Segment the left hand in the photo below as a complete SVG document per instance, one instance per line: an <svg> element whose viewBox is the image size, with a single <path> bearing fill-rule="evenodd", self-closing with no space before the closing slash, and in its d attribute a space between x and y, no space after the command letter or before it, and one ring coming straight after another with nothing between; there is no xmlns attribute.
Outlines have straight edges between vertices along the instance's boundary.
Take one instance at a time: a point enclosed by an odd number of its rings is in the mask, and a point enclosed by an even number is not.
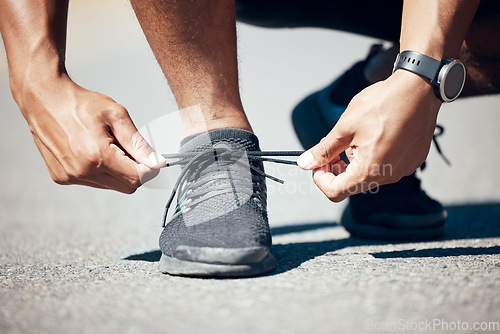
<svg viewBox="0 0 500 334"><path fill-rule="evenodd" d="M307 170L314 170L313 175L314 182L331 201L339 202L351 195L366 191L381 185L396 182L417 169L426 159L432 139L441 102L434 94L432 85L425 79L413 73L403 70L398 70L385 80L372 85L355 96L342 116L330 133L315 146L303 154L298 161L300 167ZM349 166L339 159L339 155L344 149L349 160Z"/></svg>

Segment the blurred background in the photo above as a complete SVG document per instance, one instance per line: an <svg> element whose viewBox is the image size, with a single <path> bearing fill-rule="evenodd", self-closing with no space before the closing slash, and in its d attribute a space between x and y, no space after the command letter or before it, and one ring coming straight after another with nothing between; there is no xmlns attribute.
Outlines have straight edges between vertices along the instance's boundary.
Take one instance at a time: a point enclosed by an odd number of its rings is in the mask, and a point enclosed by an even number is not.
<svg viewBox="0 0 500 334"><path fill-rule="evenodd" d="M330 332L333 327L352 333L353 324L361 326L367 316L378 321L386 319L423 319L423 314L435 316L452 313L451 319L476 319L495 311L490 302L481 303L493 295L495 278L481 285L481 277L466 270L433 276L432 270L441 272L447 268L439 259L380 261L365 253L379 246L367 246L363 254L357 249L342 249L362 242L350 239L343 229L335 225L346 203L332 204L313 185L310 173L290 166L267 165L267 172L285 180L284 186L268 181L270 223L277 235L274 240L280 261L280 275L240 281L214 281L188 280L160 275L157 271L158 245L163 209L171 189L140 188L135 194L129 195L77 186L58 186L50 179L46 166L36 148L26 123L11 96L5 52L0 46L0 172L0 274L9 276L1 285L0 332L7 332L9 322L13 333L23 326L27 333L39 328L57 332L82 331L83 326L120 332L142 332L143 328L162 328L162 317L170 315L170 321L182 328L185 324L184 313L202 320L203 327L192 321L197 330L213 325L213 316L225 325L228 319L239 326L262 330L267 323L254 321L256 315L280 327L286 322L307 333L311 324ZM345 33L316 29L263 29L241 24L238 28L241 95L247 113L264 150L301 150L291 125L290 111L304 96L325 86L366 54L371 44L379 41ZM71 0L70 7L67 52L67 67L72 78L82 86L108 95L127 108L138 128L177 110L175 101L127 0ZM425 191L448 206L500 203L499 150L500 96L461 100L443 106L438 120L446 129L438 142L453 166L448 167L432 146L425 171L419 172ZM454 219L466 227L471 217L487 225L499 216L485 215L479 210ZM477 240L464 229L465 239L446 243L452 246L495 244L493 239ZM291 225L308 225L325 228L309 233L281 235ZM416 246L388 245L389 250L413 247L443 247L431 242ZM330 256L302 263L336 249L351 256ZM421 277L428 278L431 290L421 286ZM451 293L433 291L437 283ZM471 282L466 294L462 294L463 282ZM121 261L138 255L142 261ZM498 236L495 232L483 234L482 238ZM453 281L435 282L442 277L449 277ZM162 287L160 299L155 287ZM241 317L230 318L237 310ZM309 312L304 318L304 305Z"/></svg>
<svg viewBox="0 0 500 334"><path fill-rule="evenodd" d="M242 24L238 26L239 40L240 83L243 102L253 126L261 141L262 150L292 150L301 149L291 125L290 112L296 103L309 93L325 86L355 62L365 56L369 46L377 40L345 33L318 29L264 29ZM173 96L135 18L129 2L121 0L72 0L70 6L67 55L67 68L75 81L85 87L108 95L127 108L138 128L177 109ZM155 212L158 218L139 219L141 223L153 226L158 223L167 190L142 189L132 196L127 196L80 187L61 187L51 181L43 161L37 151L25 122L10 94L6 58L3 48L0 53L0 147L3 159L1 189L1 215L19 219L29 219L46 215L63 215L75 205L94 209L94 197L105 198L106 202L127 209L130 202L141 203L142 211ZM462 100L443 107L438 121L445 126L445 135L438 138L444 152L453 165L449 168L432 147L426 170L420 174L424 187L431 195L447 204L478 202L495 202L500 200L499 153L500 133L497 129L500 118L500 96ZM267 170L287 180L282 187L269 181L271 222L336 220L344 204L332 204L317 191L310 180L310 174L294 168L269 165Z"/></svg>
<svg viewBox="0 0 500 334"><path fill-rule="evenodd" d="M243 102L255 131L260 138L262 150L296 150L301 148L291 125L290 112L298 101L309 93L325 86L358 60L364 58L370 45L377 40L340 32L317 29L266 29L240 24L238 28L239 42L240 84ZM70 5L67 56L67 68L75 81L85 87L108 95L127 108L138 128L177 109L174 98L136 20L129 3L123 0L89 1L73 0ZM76 186L64 187L53 183L37 150L24 120L10 94L6 56L2 48L0 55L0 147L2 155L1 215L17 220L74 219L74 213L87 214L93 220L95 212L107 216L115 209L148 226L158 226L162 208L170 189L154 190L145 188L130 196ZM452 166L448 167L432 146L426 170L420 173L424 187L431 195L447 204L494 202L500 200L500 180L498 176L500 132L497 130L500 118L500 96L462 100L442 107L438 122L445 126L445 134L438 139ZM267 165L268 172L286 180L285 186L268 181L271 224L337 220L345 203L332 204L317 190L311 181L310 173L292 167ZM79 213L82 206L90 210ZM6 219L2 219L0 224L6 224Z"/></svg>

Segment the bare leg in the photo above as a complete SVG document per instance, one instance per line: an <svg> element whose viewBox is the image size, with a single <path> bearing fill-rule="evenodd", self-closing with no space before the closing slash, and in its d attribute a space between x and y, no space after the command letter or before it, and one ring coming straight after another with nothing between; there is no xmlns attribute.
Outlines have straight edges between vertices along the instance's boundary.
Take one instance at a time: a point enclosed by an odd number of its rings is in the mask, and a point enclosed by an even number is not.
<svg viewBox="0 0 500 334"><path fill-rule="evenodd" d="M481 15L477 15L470 28L465 41L462 46L460 54L460 58L465 64L467 71L467 78L465 87L461 96L475 96L500 93L500 44L498 36L500 36L500 6L496 3L495 10L487 11L485 9ZM489 4L487 1L484 5Z"/></svg>
<svg viewBox="0 0 500 334"><path fill-rule="evenodd" d="M147 39L168 81L176 99L179 108L183 109L197 105L201 107L202 114L199 108L190 108L181 113L185 134L188 135L219 128L238 128L252 131L243 109L239 94L237 60L235 18L235 0L199 0L195 1L157 0L131 0L132 5Z"/></svg>

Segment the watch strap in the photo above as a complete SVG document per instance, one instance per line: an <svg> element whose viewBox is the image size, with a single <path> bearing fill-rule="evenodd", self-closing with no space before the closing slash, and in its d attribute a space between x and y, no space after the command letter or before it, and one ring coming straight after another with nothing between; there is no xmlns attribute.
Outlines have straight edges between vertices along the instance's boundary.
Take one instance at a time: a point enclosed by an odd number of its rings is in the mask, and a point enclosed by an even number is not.
<svg viewBox="0 0 500 334"><path fill-rule="evenodd" d="M431 80L431 82L436 82L439 71L442 65L441 61L435 59L414 51L402 51L398 56L394 65L393 72L399 68L404 69L425 77Z"/></svg>

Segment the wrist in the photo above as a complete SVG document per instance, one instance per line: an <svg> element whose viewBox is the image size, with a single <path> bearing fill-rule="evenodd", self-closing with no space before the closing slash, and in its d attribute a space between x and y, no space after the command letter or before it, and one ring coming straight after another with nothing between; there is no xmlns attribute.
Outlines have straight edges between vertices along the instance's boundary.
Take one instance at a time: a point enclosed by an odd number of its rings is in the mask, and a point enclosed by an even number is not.
<svg viewBox="0 0 500 334"><path fill-rule="evenodd" d="M425 92L427 94L434 94L433 86L428 79L421 76L415 73L402 69L398 69L392 73L391 76L398 80L401 80L407 82L413 86L415 85L419 87L421 92Z"/></svg>
<svg viewBox="0 0 500 334"><path fill-rule="evenodd" d="M19 57L17 61L9 62L9 74L11 91L16 102L20 103L23 95L30 92L42 90L46 87L52 87L54 90L61 83L69 79L64 65L64 61L58 56L46 56L40 54L36 55L25 55L21 58Z"/></svg>
<svg viewBox="0 0 500 334"><path fill-rule="evenodd" d="M416 97L427 100L439 107L443 103L435 94L433 86L428 79L421 76L415 73L402 69L398 69L389 77L394 80L396 85L401 86L407 87L411 87L411 94Z"/></svg>
<svg viewBox="0 0 500 334"><path fill-rule="evenodd" d="M434 89L435 94L437 98L444 102L452 102L458 98L465 84L466 72L464 65L458 59L443 59L439 60L411 50L405 50L398 55L394 64L394 71L401 69L414 73L421 77L426 79L430 82Z"/></svg>

